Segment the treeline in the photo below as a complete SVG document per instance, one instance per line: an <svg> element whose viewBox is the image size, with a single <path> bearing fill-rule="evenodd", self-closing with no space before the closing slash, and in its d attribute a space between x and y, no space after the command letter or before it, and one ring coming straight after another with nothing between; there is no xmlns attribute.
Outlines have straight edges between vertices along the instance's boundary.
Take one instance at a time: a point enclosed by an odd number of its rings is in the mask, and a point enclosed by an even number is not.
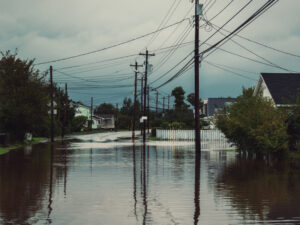
<svg viewBox="0 0 300 225"><path fill-rule="evenodd" d="M21 141L23 141L25 133L31 133L35 136L48 137L50 136L50 87L49 83L46 79L47 73L42 73L38 70L34 68L34 60L22 60L17 57L17 53L12 53L8 51L4 53L1 51L0 70L0 132L6 134L10 143ZM70 104L71 101L66 94L55 85L54 86L55 115L54 126L55 135L61 135L62 132L66 133L71 132L72 121L74 116L74 111Z"/></svg>
<svg viewBox="0 0 300 225"><path fill-rule="evenodd" d="M171 94L175 99L175 105L169 109L165 108L164 112L160 107L156 113L155 107L150 109L149 115L150 119L150 128L161 128L190 129L194 129L194 115L193 111L194 99L194 94L192 93L185 97L185 90L181 87L177 87L172 90ZM131 98L125 98L122 106L119 110L113 105L109 103L104 103L98 106L94 111L95 114L113 114L116 119L116 129L124 129L131 130L134 122L136 123L137 129L140 125L139 121L142 115L141 105L139 101L137 101L136 112L136 121L133 122L134 103ZM208 125L208 124L201 120L201 125ZM203 104L199 98L200 106Z"/></svg>
<svg viewBox="0 0 300 225"><path fill-rule="evenodd" d="M231 142L235 144L240 152L261 157L269 155L280 156L289 152L300 151L300 101L295 105L283 108L284 107L274 107L274 103L269 99L262 97L262 94L254 95L254 88L250 88L248 89L243 89L243 92L241 96L237 97L237 101L230 107L226 109L224 113L219 115L217 119L217 126Z"/></svg>

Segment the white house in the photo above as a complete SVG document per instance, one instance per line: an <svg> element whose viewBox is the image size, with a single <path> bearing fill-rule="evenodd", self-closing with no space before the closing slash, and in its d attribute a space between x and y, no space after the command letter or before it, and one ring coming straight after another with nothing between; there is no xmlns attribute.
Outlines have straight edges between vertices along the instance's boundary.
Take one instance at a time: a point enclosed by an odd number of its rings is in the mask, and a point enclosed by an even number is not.
<svg viewBox="0 0 300 225"><path fill-rule="evenodd" d="M296 73L261 73L260 77L255 89L254 96L261 92L264 97L271 99L276 106L284 106L296 104L297 94L298 90L300 87L300 74Z"/></svg>
<svg viewBox="0 0 300 225"><path fill-rule="evenodd" d="M88 106L87 106L80 102L73 102L74 107L75 111L75 117L79 116L83 116L87 117L87 120L91 120L91 108Z"/></svg>

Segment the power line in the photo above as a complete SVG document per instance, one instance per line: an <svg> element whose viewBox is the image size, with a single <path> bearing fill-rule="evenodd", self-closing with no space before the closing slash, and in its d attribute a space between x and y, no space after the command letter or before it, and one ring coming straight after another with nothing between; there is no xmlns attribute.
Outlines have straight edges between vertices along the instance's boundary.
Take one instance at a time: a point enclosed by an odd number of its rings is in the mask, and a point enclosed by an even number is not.
<svg viewBox="0 0 300 225"><path fill-rule="evenodd" d="M179 0L176 6L175 5L177 0L175 0L172 5L168 12L158 27L157 30L161 28L161 26L165 26L170 19L173 15L175 11L178 7L180 3L183 0ZM158 32L154 34L148 43L147 46L148 47L151 45L158 36L160 32ZM174 5L176 7L173 10L172 9ZM172 12L170 11L172 10Z"/></svg>
<svg viewBox="0 0 300 225"><path fill-rule="evenodd" d="M185 21L187 19L183 19L183 20L177 22L162 28L161 28L158 30L145 34L135 38L129 39L131 40L125 41L120 43L105 47L104 48L88 52L79 54L77 55L67 57L43 62L35 64L36 65L40 65L52 63L63 61L80 57L92 54L106 50L113 48L129 43L143 38L150 35L161 31L169 28L176 25L181 23Z"/></svg>
<svg viewBox="0 0 300 225"><path fill-rule="evenodd" d="M254 79L250 77L244 75L240 73L235 72L229 69L224 68L211 62L204 60L203 61L210 65L214 67L230 73L246 79L251 80L256 82L259 80L255 79Z"/></svg>
<svg viewBox="0 0 300 225"><path fill-rule="evenodd" d="M299 55L285 51L284 50L278 49L269 45L264 44L260 42L256 41L241 35L237 34L236 36L242 39L246 40L250 42L258 45L269 49L280 53L295 57L300 58L300 55ZM230 31L226 29L222 28L221 30L226 31L224 32L230 33ZM220 28L215 24L214 24L209 21L209 23L210 23L214 26L218 28Z"/></svg>

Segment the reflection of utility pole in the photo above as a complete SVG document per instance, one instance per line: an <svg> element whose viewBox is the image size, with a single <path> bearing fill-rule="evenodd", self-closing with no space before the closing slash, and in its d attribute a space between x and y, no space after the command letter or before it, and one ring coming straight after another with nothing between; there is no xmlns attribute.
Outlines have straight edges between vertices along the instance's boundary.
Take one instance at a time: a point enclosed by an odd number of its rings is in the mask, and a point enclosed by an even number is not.
<svg viewBox="0 0 300 225"><path fill-rule="evenodd" d="M134 143L132 147L133 153L132 152L133 156L133 179L134 185L133 183L134 191L133 189L134 205L134 213L137 219L136 205L137 207L137 185L136 170L136 156L135 145Z"/></svg>
<svg viewBox="0 0 300 225"><path fill-rule="evenodd" d="M132 126L132 140L136 139L135 138L135 133L136 117L136 113L137 97L137 81L138 67L140 67L143 65L138 65L137 61L136 63L135 61L135 65L131 65L129 66L134 66L135 68L135 74L134 91L134 106Z"/></svg>
<svg viewBox="0 0 300 225"><path fill-rule="evenodd" d="M50 152L50 171L49 188L49 193L48 206L48 210L47 221L50 222L50 216L53 209L52 206L53 199L52 201L53 189L53 168L54 152L54 147L51 143L50 149L51 147Z"/></svg>
<svg viewBox="0 0 300 225"><path fill-rule="evenodd" d="M143 115L146 116L146 111L147 101L146 103L147 99L146 97L147 93L147 84L148 68L148 57L151 56L155 56L155 54L149 54L148 50L146 50L146 53L141 53L138 55L144 55L146 57L145 64L145 78L144 83L145 81L144 88L144 110ZM145 133L146 127L146 122L144 119L143 126L143 142L147 141L146 140L146 131Z"/></svg>
<svg viewBox="0 0 300 225"><path fill-rule="evenodd" d="M54 142L54 117L53 100L53 69L51 65L50 67L50 90L51 98L50 96L51 104L50 102L51 106L50 105L51 109L51 120L50 137L50 141L53 142Z"/></svg>
<svg viewBox="0 0 300 225"><path fill-rule="evenodd" d="M168 95L168 112L170 109L170 95Z"/></svg>
<svg viewBox="0 0 300 225"><path fill-rule="evenodd" d="M199 218L200 214L200 174L201 158L200 154L196 154L195 167L195 179L194 202L195 206L194 219L194 225L197 225L198 223Z"/></svg>

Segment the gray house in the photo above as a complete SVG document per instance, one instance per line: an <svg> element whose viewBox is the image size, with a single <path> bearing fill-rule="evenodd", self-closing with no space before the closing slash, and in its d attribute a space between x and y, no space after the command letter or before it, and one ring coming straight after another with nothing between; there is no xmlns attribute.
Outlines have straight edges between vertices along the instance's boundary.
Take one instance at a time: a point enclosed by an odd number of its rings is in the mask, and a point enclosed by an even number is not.
<svg viewBox="0 0 300 225"><path fill-rule="evenodd" d="M283 106L296 104L297 94L299 88L300 90L300 74L296 73L261 73L259 80L254 91L254 95L257 95L260 91L264 97L271 99L276 106Z"/></svg>
<svg viewBox="0 0 300 225"><path fill-rule="evenodd" d="M209 98L203 103L207 103L204 106L205 110L204 111L206 112L206 116L214 116L221 111L225 109L224 108L231 105L232 103L236 102L236 99L234 98Z"/></svg>

